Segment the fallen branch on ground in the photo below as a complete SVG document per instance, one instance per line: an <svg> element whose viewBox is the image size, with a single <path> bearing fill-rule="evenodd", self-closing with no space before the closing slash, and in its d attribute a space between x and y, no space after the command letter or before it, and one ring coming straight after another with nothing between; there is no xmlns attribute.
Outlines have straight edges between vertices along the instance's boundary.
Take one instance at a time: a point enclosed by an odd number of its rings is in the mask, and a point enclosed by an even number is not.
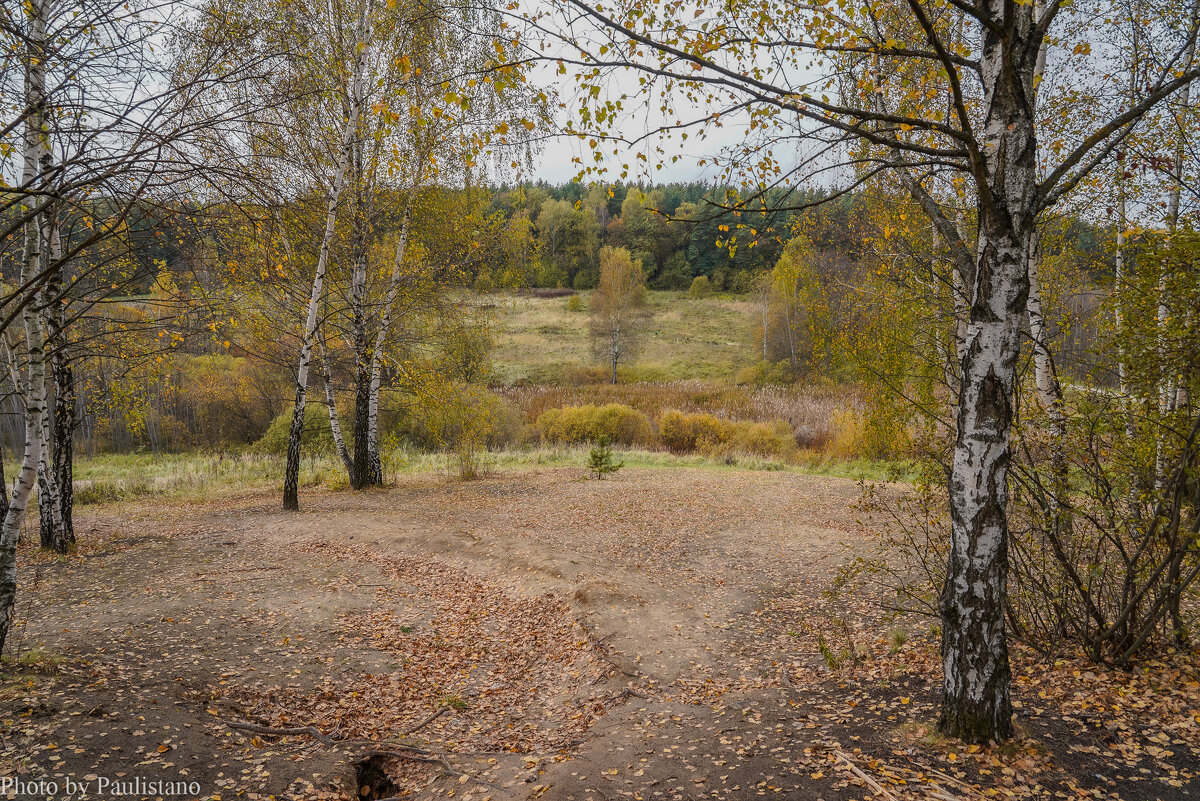
<svg viewBox="0 0 1200 801"><path fill-rule="evenodd" d="M324 745L334 745L335 741L314 726L288 727L272 727L249 723L230 721L221 721L231 729L246 731L259 734L279 736L308 736L312 737Z"/></svg>
<svg viewBox="0 0 1200 801"><path fill-rule="evenodd" d="M846 764L855 775L862 780L874 791L876 795L881 795L892 801L896 801L896 797L890 792L858 767L854 763L846 754L839 750L834 750L833 753Z"/></svg>
<svg viewBox="0 0 1200 801"><path fill-rule="evenodd" d="M403 732L402 736L408 736L422 729L444 714L450 711L451 707L447 706L441 706L427 717L412 727Z"/></svg>

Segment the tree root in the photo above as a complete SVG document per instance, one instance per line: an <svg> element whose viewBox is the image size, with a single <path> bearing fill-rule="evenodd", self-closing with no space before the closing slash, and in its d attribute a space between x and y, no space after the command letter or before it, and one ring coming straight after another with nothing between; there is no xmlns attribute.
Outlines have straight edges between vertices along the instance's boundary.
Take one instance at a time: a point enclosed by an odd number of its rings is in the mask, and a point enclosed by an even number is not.
<svg viewBox="0 0 1200 801"><path fill-rule="evenodd" d="M330 746L335 745L336 741L323 733L314 726L288 727L273 727L243 722L231 721L222 721L228 728L260 734L279 736L311 736L323 745Z"/></svg>
<svg viewBox="0 0 1200 801"><path fill-rule="evenodd" d="M636 669L632 672L626 667L617 662L605 641L614 635L602 638L598 637L582 618L578 618L577 623L584 631L593 647L593 652L617 671L628 678L637 678L641 675Z"/></svg>

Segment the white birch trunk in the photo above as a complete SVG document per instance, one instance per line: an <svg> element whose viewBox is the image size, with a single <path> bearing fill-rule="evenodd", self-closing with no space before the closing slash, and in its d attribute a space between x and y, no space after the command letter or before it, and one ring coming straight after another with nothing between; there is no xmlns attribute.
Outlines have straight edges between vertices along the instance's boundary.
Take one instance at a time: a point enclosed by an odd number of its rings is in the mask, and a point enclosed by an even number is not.
<svg viewBox="0 0 1200 801"><path fill-rule="evenodd" d="M1049 342L1049 336L1045 319L1038 250L1035 241L1030 240L1028 269L1029 279L1028 317L1033 345L1035 380L1039 400L1049 415L1051 422L1051 433L1057 443L1065 433L1065 421L1062 408L1063 400L1061 384L1058 379Z"/></svg>
<svg viewBox="0 0 1200 801"><path fill-rule="evenodd" d="M25 338L25 368L23 378L14 369L14 376L23 386L25 434L24 453L7 511L0 529L0 653L2 653L12 626L17 588L16 550L28 503L37 478L37 468L43 457L42 422L45 404L45 358L41 321L32 304L27 304L21 314ZM31 111L25 123L22 185L33 186L51 165L51 154L46 126L46 69L44 56L49 9L49 0L34 0L24 7L30 23L25 55L25 102ZM41 220L34 218L25 224L19 284L42 271L43 261Z"/></svg>
<svg viewBox="0 0 1200 801"><path fill-rule="evenodd" d="M41 516L50 524L49 537L43 536L43 544L63 554L67 549L66 533L62 513L61 495L56 472L52 459L52 412L48 400L51 394L48 390L52 377L43 367L42 404L40 419L42 448L38 464L38 496L39 508L45 510ZM42 215L41 236L46 255L46 264L55 264L61 257L61 242L58 232L55 207L51 205ZM39 300L47 319L52 312L50 305L60 302L43 291ZM45 346L49 339L45 333L47 329L42 327L42 340ZM40 319L38 323L44 325L46 319Z"/></svg>
<svg viewBox="0 0 1200 801"><path fill-rule="evenodd" d="M1039 251L1035 237L1030 240L1028 258L1029 297L1027 304L1028 319L1033 347L1035 383L1039 400L1049 419L1051 483L1049 517L1047 521L1056 542L1061 542L1071 523L1068 512L1069 471L1066 440L1068 423L1061 384L1058 378L1052 354L1044 311L1043 292L1040 280Z"/></svg>
<svg viewBox="0 0 1200 801"><path fill-rule="evenodd" d="M1117 160L1117 228L1114 258L1114 278L1118 294L1118 299L1114 311L1114 325L1118 351L1117 356L1118 388L1124 421L1124 428L1127 439L1132 441L1136 433L1134 428L1130 405L1130 393L1127 358L1125 344L1125 317L1123 305L1119 299L1123 292L1127 273L1126 257L1128 220L1123 161ZM1136 492L1136 487L1130 486L1131 498Z"/></svg>
<svg viewBox="0 0 1200 801"><path fill-rule="evenodd" d="M1171 185L1169 192L1166 223L1169 233L1173 235L1177 229L1179 222L1186 140L1183 132L1177 133L1170 171ZM1160 391L1159 406L1161 415L1166 415L1187 404L1187 385L1181 376L1172 373L1164 377ZM1170 317L1170 301L1167 283L1167 276L1165 272L1159 276L1158 294L1159 351L1161 363L1166 364L1166 340L1165 329ZM1158 436L1156 466L1156 487L1160 489L1165 471L1163 438L1161 432ZM1190 83L1180 90L1179 104L1183 115L1190 113L1191 87ZM1182 59L1182 64L1190 64L1195 56L1195 41L1191 40ZM1189 320L1195 313L1195 309L1187 309Z"/></svg>
<svg viewBox="0 0 1200 801"><path fill-rule="evenodd" d="M353 462L346 446L336 405L336 396L334 391L332 377L328 362L327 351L323 334L317 333L318 357L321 367L326 402L328 409L331 432L339 458L343 463L349 473L353 473Z"/></svg>
<svg viewBox="0 0 1200 801"><path fill-rule="evenodd" d="M385 301L379 326L375 336L371 356L368 419L368 456L372 483L381 484L383 479L381 456L379 446L378 415L379 396L382 374L382 358L401 284L403 261L406 255L412 203L411 193L407 201L394 257L388 292Z"/></svg>
<svg viewBox="0 0 1200 801"><path fill-rule="evenodd" d="M956 264L952 274L952 286L955 320L955 343L957 362L961 365L962 361L966 354L968 321L970 306L970 294L968 290L966 278ZM963 217L961 209L956 216L955 226L960 232L962 229Z"/></svg>
<svg viewBox="0 0 1200 801"><path fill-rule="evenodd" d="M343 130L340 158L333 178L319 254L307 306L305 327L303 331L296 383L295 404L289 437L285 475L283 507L288 510L298 510L298 492L301 436L303 431L307 385L320 302L323 295L324 280L333 239L339 201L350 164L361 109L353 102ZM356 64L352 80L356 84L362 80ZM361 93L356 85L351 92L351 97L357 99Z"/></svg>
<svg viewBox="0 0 1200 801"><path fill-rule="evenodd" d="M1032 6L1012 7L1003 0L985 0L986 14L994 20L1007 20L1004 36L984 28L980 64L985 99L981 141L985 186L979 186L979 241L962 364L962 382L950 479L951 549L940 605L943 627L944 693L939 724L941 732L973 743L1007 739L1012 732L1009 664L1005 620L1008 555L1007 486L1016 371L1020 350L1019 336L1028 298L1027 246L1035 224L1036 162L1034 73L1039 46L1030 40L1035 35Z"/></svg>

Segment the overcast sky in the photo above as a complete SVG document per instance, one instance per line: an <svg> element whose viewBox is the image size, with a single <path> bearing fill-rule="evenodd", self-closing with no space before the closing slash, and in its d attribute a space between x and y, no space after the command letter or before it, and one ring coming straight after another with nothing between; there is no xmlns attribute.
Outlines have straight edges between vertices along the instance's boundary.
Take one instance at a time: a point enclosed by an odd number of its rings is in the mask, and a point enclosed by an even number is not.
<svg viewBox="0 0 1200 801"><path fill-rule="evenodd" d="M709 125L705 129L707 140L697 136L698 130L694 128L687 142L659 137L646 140L635 147L619 147L619 156L610 155L615 143L606 144L605 175L585 178L608 183L621 180L622 165L627 163L640 171L622 180L661 183L712 180L719 172L710 159L721 147L741 141L745 134L745 122L728 119L719 127ZM560 135L550 137L542 143L541 155L536 159L531 179L559 183L570 181L580 172L581 165L572 160L579 156L585 165L591 165L593 158L587 141ZM558 109L557 121L560 126L570 117L577 117L576 82L573 74L559 75L553 65L545 64L535 68L532 82L556 89L565 108ZM647 111L640 99L626 103L630 110L612 132L629 139L635 139L666 122L655 101ZM607 78L608 92L614 95L637 93L637 78L634 72L615 72ZM678 110L684 119L693 119L703 114L703 110L683 104ZM668 155L665 162L654 150L660 142ZM645 163L635 158L638 150L646 155ZM680 159L672 164L669 156L678 154ZM708 160L704 166L697 163L704 159ZM662 161L661 169L655 168Z"/></svg>

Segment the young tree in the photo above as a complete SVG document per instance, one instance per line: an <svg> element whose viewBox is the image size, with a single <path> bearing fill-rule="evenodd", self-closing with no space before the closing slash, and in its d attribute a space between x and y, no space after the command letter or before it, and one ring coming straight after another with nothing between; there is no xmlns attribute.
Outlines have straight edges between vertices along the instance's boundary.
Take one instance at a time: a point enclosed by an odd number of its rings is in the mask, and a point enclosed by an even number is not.
<svg viewBox="0 0 1200 801"><path fill-rule="evenodd" d="M606 436L602 436L589 452L588 469L595 473L597 480L602 480L605 474L615 473L623 466L623 462L614 460L609 440Z"/></svg>
<svg viewBox="0 0 1200 801"><path fill-rule="evenodd" d="M591 331L595 350L609 369L612 383L618 382L618 364L627 364L635 355L646 314L644 309L645 279L641 261L632 259L629 251L624 248L603 247L599 253L599 280L591 298L592 320Z"/></svg>
<svg viewBox="0 0 1200 801"><path fill-rule="evenodd" d="M955 440L949 483L952 541L942 601L944 694L939 727L944 733L972 742L1006 739L1011 733L1010 673L1004 617L1008 547L1007 501L1016 372L1029 287L1027 259L1038 216L1085 182L1115 154L1143 117L1200 76L1194 57L1195 15L1183 27L1151 26L1143 30L1139 46L1151 52L1134 95L1112 94L1099 41L1105 25L1142 25L1103 4L1080 7L1058 0L1041 5L1010 0L873 2L855 5L770 3L766 9L735 1L715 10L658 2L648 14L644 2L625 0L600 5L581 0L559 0L560 18L549 12L528 15L529 23L561 39L560 63L577 65L579 80L594 87L614 68L640 72L643 100L665 110L661 131L687 133L700 121L680 111L689 98L701 101L701 120L745 120L753 136L716 157L728 179L763 189L783 182L817 178L835 169L852 175L832 197L884 174L893 175L926 213L963 282L969 302L962 340ZM632 99L596 90L570 127L583 135L623 120ZM967 237L939 199L938 185L960 187L972 205L974 229ZM1039 129L1038 103L1060 103L1070 111ZM1156 3L1146 9L1151 19L1171 19L1171 4ZM1054 81L1038 81L1039 63L1055 65ZM783 154L799 147L802 155L793 162Z"/></svg>

